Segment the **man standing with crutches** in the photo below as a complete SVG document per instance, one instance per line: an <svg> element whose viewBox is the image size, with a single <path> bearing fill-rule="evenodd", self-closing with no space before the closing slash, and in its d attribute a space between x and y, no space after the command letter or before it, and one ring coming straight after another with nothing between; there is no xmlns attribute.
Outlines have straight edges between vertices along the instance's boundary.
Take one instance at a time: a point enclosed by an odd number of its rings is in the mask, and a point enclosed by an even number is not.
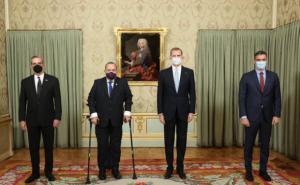
<svg viewBox="0 0 300 185"><path fill-rule="evenodd" d="M95 126L98 148L98 156L99 178L101 181L106 179L106 163L108 156L108 148L110 148L109 152L112 158L112 174L114 178L118 179L122 178L119 170L119 166L121 151L122 125L124 120L125 123L129 122L131 116L132 94L128 84L127 80L123 78L119 78L116 76L117 70L117 65L113 62L109 62L105 65L105 69L106 77L99 79L95 80L92 88L89 94L88 103L91 115L90 117L91 121Z"/></svg>

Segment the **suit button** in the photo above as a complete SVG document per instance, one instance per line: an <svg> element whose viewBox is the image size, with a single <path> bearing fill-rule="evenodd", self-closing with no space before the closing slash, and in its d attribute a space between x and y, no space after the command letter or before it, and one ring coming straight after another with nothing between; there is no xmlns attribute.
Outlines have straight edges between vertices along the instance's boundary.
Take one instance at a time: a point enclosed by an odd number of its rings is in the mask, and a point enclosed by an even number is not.
<svg viewBox="0 0 300 185"><path fill-rule="evenodd" d="M261 107L262 110L264 107L262 103L260 107Z"/></svg>

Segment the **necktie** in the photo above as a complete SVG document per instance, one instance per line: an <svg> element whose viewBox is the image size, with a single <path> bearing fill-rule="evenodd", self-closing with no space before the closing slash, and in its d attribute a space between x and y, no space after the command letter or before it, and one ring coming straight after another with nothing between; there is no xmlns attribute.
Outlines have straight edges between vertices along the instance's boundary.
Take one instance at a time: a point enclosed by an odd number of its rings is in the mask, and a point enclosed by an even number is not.
<svg viewBox="0 0 300 185"><path fill-rule="evenodd" d="M265 86L264 77L264 73L262 72L260 72L260 89L263 94L264 90L264 84Z"/></svg>
<svg viewBox="0 0 300 185"><path fill-rule="evenodd" d="M175 70L175 75L174 79L176 92L178 93L179 85L180 78L179 77L179 71L177 67Z"/></svg>
<svg viewBox="0 0 300 185"><path fill-rule="evenodd" d="M112 81L107 82L109 83L109 89L108 87L109 95L110 96L113 88L112 85Z"/></svg>
<svg viewBox="0 0 300 185"><path fill-rule="evenodd" d="M38 77L37 91L37 95L40 95L41 90L42 86L40 77Z"/></svg>

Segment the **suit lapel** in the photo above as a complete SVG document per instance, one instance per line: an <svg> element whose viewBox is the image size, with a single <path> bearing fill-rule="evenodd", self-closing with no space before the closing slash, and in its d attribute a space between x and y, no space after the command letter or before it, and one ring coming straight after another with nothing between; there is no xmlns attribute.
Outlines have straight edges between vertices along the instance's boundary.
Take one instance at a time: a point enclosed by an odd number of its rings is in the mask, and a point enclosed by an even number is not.
<svg viewBox="0 0 300 185"><path fill-rule="evenodd" d="M270 84L270 80L271 82L270 77L270 72L266 70L266 78L265 82L264 93L266 93L269 88Z"/></svg>
<svg viewBox="0 0 300 185"><path fill-rule="evenodd" d="M120 79L119 78L115 78L114 84L113 87L110 98L112 98L115 93L115 92L119 85L119 81Z"/></svg>
<svg viewBox="0 0 300 185"><path fill-rule="evenodd" d="M36 98L37 96L37 91L35 86L35 82L34 75L32 75L30 79L30 88L33 93L35 96Z"/></svg>
<svg viewBox="0 0 300 185"><path fill-rule="evenodd" d="M167 72L168 76L170 82L171 80L172 88L175 92L176 93L175 83L174 80L172 66L168 68L168 74Z"/></svg>
<svg viewBox="0 0 300 185"><path fill-rule="evenodd" d="M107 97L108 99L109 97L107 84L107 79L105 78L103 78L102 82L105 93L105 94Z"/></svg>
<svg viewBox="0 0 300 185"><path fill-rule="evenodd" d="M49 82L49 76L46 74L44 74L44 78L42 82L41 95L42 95L45 90L46 89L47 89Z"/></svg>
<svg viewBox="0 0 300 185"><path fill-rule="evenodd" d="M256 86L258 91L261 93L260 86L256 71L254 69L252 73L252 78L254 79L255 83Z"/></svg>
<svg viewBox="0 0 300 185"><path fill-rule="evenodd" d="M185 77L187 76L187 72L185 67L183 65L181 68L180 78L178 92L179 92L182 86L182 82L183 82Z"/></svg>

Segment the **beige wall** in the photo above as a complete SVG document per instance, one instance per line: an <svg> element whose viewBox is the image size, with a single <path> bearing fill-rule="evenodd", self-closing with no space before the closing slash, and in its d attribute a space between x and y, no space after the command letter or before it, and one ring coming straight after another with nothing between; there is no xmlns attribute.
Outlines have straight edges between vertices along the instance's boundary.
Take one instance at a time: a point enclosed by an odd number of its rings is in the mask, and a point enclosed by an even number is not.
<svg viewBox="0 0 300 185"><path fill-rule="evenodd" d="M5 49L5 11L4 0L0 0L0 116L4 116L2 115L8 114L8 102L7 85L6 68Z"/></svg>
<svg viewBox="0 0 300 185"><path fill-rule="evenodd" d="M8 103L7 82L6 72L5 45L5 11L4 0L0 0L0 144L0 161L1 161L13 155L12 146L12 127L11 120L8 114Z"/></svg>
<svg viewBox="0 0 300 185"><path fill-rule="evenodd" d="M182 48L186 57L186 66L190 67L194 67L194 55L196 40L196 34L198 29L222 29L239 28L243 29L264 28L271 28L272 20L272 0L153 0L149 1L135 0L31 0L9 0L9 16L11 29L82 29L84 40L83 52L84 62L84 100L86 100L94 79L103 76L103 65L109 60L115 59L116 54L114 30L114 27L136 27L140 28L167 27L169 30L166 39L166 52L173 46L178 46ZM156 112L156 86L150 87L132 87L135 103L133 109L134 112ZM165 66L169 66L168 61ZM85 108L85 112L89 111Z"/></svg>
<svg viewBox="0 0 300 185"><path fill-rule="evenodd" d="M300 20L300 0L276 0L278 1L277 6L277 26L279 26L292 22L299 20Z"/></svg>

